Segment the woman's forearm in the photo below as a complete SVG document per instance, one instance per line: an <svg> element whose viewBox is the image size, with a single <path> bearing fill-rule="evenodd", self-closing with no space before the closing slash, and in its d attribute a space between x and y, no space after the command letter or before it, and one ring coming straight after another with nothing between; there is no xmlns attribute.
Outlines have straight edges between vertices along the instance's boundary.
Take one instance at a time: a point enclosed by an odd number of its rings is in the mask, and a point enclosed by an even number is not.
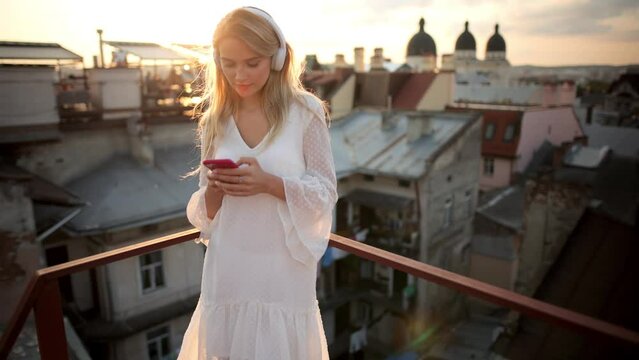
<svg viewBox="0 0 639 360"><path fill-rule="evenodd" d="M213 219L221 206L223 197L225 192L220 191L216 191L209 187L207 187L205 194L205 200L207 215L208 219Z"/></svg>

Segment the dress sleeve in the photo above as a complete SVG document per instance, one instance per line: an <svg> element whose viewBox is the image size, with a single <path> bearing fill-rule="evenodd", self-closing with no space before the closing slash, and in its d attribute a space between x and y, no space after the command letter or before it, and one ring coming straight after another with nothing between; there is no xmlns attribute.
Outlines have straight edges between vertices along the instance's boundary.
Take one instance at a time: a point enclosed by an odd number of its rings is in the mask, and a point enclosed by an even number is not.
<svg viewBox="0 0 639 360"><path fill-rule="evenodd" d="M304 131L303 142L303 152L306 168L304 174L300 177L283 177L283 181L286 200L278 205L278 209L286 234L286 245L293 258L309 266L316 264L326 250L332 224L332 210L337 200L336 179L328 129L322 116L315 115Z"/></svg>
<svg viewBox="0 0 639 360"><path fill-rule="evenodd" d="M206 176L208 169L200 163L199 180L199 184L198 182L199 189L192 194L186 208L187 218L192 225L200 231L200 236L194 241L197 243L202 243L207 246L211 236L211 224L212 220L208 218L206 209L205 198L205 193L208 182Z"/></svg>

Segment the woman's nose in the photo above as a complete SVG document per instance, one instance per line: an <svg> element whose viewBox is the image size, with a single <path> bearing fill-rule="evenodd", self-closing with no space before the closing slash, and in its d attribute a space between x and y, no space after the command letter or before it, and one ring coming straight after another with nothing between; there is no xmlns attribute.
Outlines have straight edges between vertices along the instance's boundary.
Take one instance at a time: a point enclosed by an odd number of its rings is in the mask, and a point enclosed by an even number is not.
<svg viewBox="0 0 639 360"><path fill-rule="evenodd" d="M235 79L238 80L242 80L246 78L246 72L244 68L240 66L240 67L237 68L235 74Z"/></svg>

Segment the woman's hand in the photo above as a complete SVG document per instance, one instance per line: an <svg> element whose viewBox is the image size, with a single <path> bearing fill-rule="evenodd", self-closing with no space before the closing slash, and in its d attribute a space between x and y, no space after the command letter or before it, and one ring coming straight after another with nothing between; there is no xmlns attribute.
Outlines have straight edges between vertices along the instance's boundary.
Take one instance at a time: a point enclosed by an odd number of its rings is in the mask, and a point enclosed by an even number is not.
<svg viewBox="0 0 639 360"><path fill-rule="evenodd" d="M212 170L207 168L207 175L206 175L208 182L206 192L211 191L216 194L222 193L223 196L223 190L217 185L216 184L216 179L214 174Z"/></svg>
<svg viewBox="0 0 639 360"><path fill-rule="evenodd" d="M234 196L248 196L263 193L268 193L273 194L273 190L277 183L281 183L281 179L278 177L263 171L257 160L253 157L241 157L237 163L239 165L247 165L232 169L217 169L213 170L213 174L214 184L222 190L226 194Z"/></svg>

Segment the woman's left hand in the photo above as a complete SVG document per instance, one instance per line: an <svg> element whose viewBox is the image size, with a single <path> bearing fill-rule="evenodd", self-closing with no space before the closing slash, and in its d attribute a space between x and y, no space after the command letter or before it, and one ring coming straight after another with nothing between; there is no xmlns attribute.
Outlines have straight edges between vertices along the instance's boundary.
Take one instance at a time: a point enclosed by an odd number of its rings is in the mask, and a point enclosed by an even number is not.
<svg viewBox="0 0 639 360"><path fill-rule="evenodd" d="M216 181L216 185L228 195L237 196L248 196L263 193L269 193L269 189L273 179L274 175L264 172L255 157L241 157L237 163L240 167L233 169L222 169L220 168L213 170L214 177Z"/></svg>

